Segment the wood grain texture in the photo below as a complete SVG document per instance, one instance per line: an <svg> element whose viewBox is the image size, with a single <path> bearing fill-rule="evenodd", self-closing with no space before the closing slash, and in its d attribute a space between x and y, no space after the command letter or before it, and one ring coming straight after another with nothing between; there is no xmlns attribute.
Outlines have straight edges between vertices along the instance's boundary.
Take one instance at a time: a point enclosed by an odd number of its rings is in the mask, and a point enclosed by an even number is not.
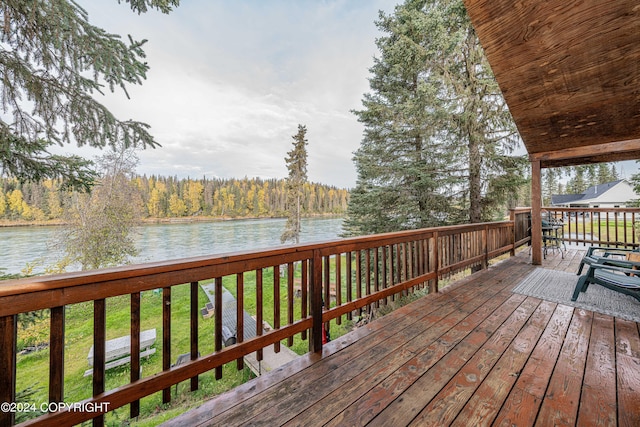
<svg viewBox="0 0 640 427"><path fill-rule="evenodd" d="M639 148L630 146L621 151L612 148L603 150L590 148L616 142L637 140L640 136L640 69L637 65L640 58L640 9L636 0L619 0L615 1L585 0L518 1L506 0L464 0L467 10L529 154L579 149L578 154L543 162L543 167L547 167L638 158Z"/></svg>
<svg viewBox="0 0 640 427"><path fill-rule="evenodd" d="M512 287L534 267L517 256L408 305L324 346L314 360L303 358L287 369L256 380L205 404L197 410L174 419L167 425L285 425L289 426L398 425L498 425L502 426L561 425L620 425L638 425L637 402L640 397L637 364L640 348L639 324L511 293ZM574 270L581 252L569 251L566 262L551 256L543 263L563 271Z"/></svg>

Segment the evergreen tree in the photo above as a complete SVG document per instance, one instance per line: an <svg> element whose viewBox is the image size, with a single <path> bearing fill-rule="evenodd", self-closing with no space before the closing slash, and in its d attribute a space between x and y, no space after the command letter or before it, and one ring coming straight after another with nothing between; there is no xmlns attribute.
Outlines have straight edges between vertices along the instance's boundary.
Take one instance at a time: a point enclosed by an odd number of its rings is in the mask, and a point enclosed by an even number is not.
<svg viewBox="0 0 640 427"><path fill-rule="evenodd" d="M461 0L406 0L390 17L381 12L377 25L385 35L376 40L381 56L374 59L370 80L371 92L364 95L363 110L354 112L365 127L363 139L354 157L358 174L356 188L352 191L344 232L349 235L390 231L469 221L475 222L492 218L505 207L518 187L526 184L526 159L509 155L518 141L515 127L479 43Z"/></svg>
<svg viewBox="0 0 640 427"><path fill-rule="evenodd" d="M114 92L117 86L126 93L127 85L140 84L148 69L142 47L145 41L135 41L130 36L127 44L118 37L90 24L87 12L72 0L45 1L5 0L0 7L0 39L2 43L0 50L1 105L3 114L0 118L0 167L3 173L21 180L38 180L60 177L64 185L79 189L88 189L96 177L90 162L79 157L51 155L48 150L51 145L70 143L101 148L122 144L126 147L132 146L153 147L158 145L148 131L148 125L130 120L120 121L93 97L97 93L103 94L105 87ZM128 0L133 11L140 13L152 8L168 13L180 0Z"/></svg>
<svg viewBox="0 0 640 427"><path fill-rule="evenodd" d="M293 149L287 153L286 163L288 171L288 177L286 181L286 188L287 196L286 200L287 220L284 231L281 236L281 243L291 240L299 244L301 228L301 221L304 193L304 185L307 180L307 150L306 127L302 125L298 125L298 130L297 134L293 136Z"/></svg>

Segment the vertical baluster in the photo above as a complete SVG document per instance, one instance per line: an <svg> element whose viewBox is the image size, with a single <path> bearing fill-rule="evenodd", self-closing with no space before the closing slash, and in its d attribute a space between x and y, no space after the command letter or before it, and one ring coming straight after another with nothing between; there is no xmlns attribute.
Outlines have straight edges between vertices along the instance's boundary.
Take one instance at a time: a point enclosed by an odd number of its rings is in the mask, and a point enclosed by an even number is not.
<svg viewBox="0 0 640 427"><path fill-rule="evenodd" d="M336 305L338 306L342 305L342 300L341 277L341 254L339 253L335 255L335 281ZM342 316L335 318L336 324L340 325Z"/></svg>
<svg viewBox="0 0 640 427"><path fill-rule="evenodd" d="M163 322L162 367L163 371L168 371L171 366L171 287L164 287L162 294ZM162 399L163 403L169 403L171 400L171 387L168 387L162 390Z"/></svg>
<svg viewBox="0 0 640 427"><path fill-rule="evenodd" d="M625 243L624 248L628 248L629 247L628 242L629 244L627 229L628 225L627 218L627 213L625 210L622 214L623 218L622 217L623 223L623 238Z"/></svg>
<svg viewBox="0 0 640 427"><path fill-rule="evenodd" d="M0 372L2 372L2 381L0 381L0 403L7 402L15 402L16 397L15 393L16 383L16 365L17 343L17 315L0 316ZM4 426L13 425L15 420L15 414L10 411L0 411L0 425Z"/></svg>
<svg viewBox="0 0 640 427"><path fill-rule="evenodd" d="M308 260L302 260L301 263L301 316L304 320L308 315L309 300L308 293ZM306 340L307 338L307 330L303 330L301 334L301 339Z"/></svg>
<svg viewBox="0 0 640 427"><path fill-rule="evenodd" d="M200 306L199 301L199 283L196 281L190 283L190 360L196 360L199 356L199 318L200 314L199 309ZM198 375L196 375L190 379L190 390L193 391L198 390L199 386L199 380Z"/></svg>
<svg viewBox="0 0 640 427"><path fill-rule="evenodd" d="M323 280L324 297L323 301L324 305L324 310L328 310L331 306L331 294L330 271L330 257L326 255L323 259L323 272L322 276ZM330 329L330 325L327 321L323 326L326 332L329 333Z"/></svg>
<svg viewBox="0 0 640 427"><path fill-rule="evenodd" d="M257 269L256 272L256 336L263 336L263 269ZM258 362L263 361L263 350L259 349L256 354L256 358Z"/></svg>
<svg viewBox="0 0 640 427"><path fill-rule="evenodd" d="M291 261L287 265L287 303L288 325L293 324L294 320L294 276L295 274L294 269L294 265ZM289 336L287 340L287 346L292 347L294 342L293 336Z"/></svg>
<svg viewBox="0 0 640 427"><path fill-rule="evenodd" d="M583 233L585 241L586 241L586 211L582 211L582 217ZM593 218L593 214L590 215L591 231L591 244L597 243L594 240L594 235ZM600 221L598 221L598 241L600 241Z"/></svg>
<svg viewBox="0 0 640 427"><path fill-rule="evenodd" d="M609 213L607 210L605 217L606 217L605 222L605 230L607 245L610 245L611 240L610 235L609 217ZM601 211L598 216L599 217L599 221L600 225L602 223L601 218ZM617 248L617 243L616 246Z"/></svg>
<svg viewBox="0 0 640 427"><path fill-rule="evenodd" d="M404 256L404 280L406 281L410 279L411 278L410 263L411 258L410 247L410 242L404 242L403 244Z"/></svg>
<svg viewBox="0 0 640 427"><path fill-rule="evenodd" d="M615 212L613 213L614 219L614 235L616 243L616 247L618 247L619 238L618 227L618 216L617 212Z"/></svg>
<svg viewBox="0 0 640 427"><path fill-rule="evenodd" d="M50 308L50 362L49 373L50 377L49 384L49 402L62 402L64 399L64 352L65 330L65 306Z"/></svg>
<svg viewBox="0 0 640 427"><path fill-rule="evenodd" d="M345 253L345 265L346 269L345 273L346 277L346 297L348 302L353 301L353 291L352 268L352 252L350 251ZM347 314L347 319L352 321L353 317L351 310Z"/></svg>
<svg viewBox="0 0 640 427"><path fill-rule="evenodd" d="M274 309L274 323L273 327L275 331L280 328L281 322L280 315L281 317L280 303L281 305L280 296L280 271L279 266L273 266L273 291ZM281 350L280 345L280 341L278 341L273 344L274 348L274 352L278 353Z"/></svg>
<svg viewBox="0 0 640 427"><path fill-rule="evenodd" d="M373 261L374 265L373 269L374 275L374 291L379 291L380 289L380 284L379 261L379 248L377 247L375 248L374 249L374 259ZM380 301L376 299L375 305L377 309L380 305Z"/></svg>
<svg viewBox="0 0 640 427"><path fill-rule="evenodd" d="M389 248L389 282L390 286L391 286L397 283L395 280L395 270L396 256L395 245L390 245ZM392 294L391 297L391 301L395 301L395 295L397 294Z"/></svg>
<svg viewBox="0 0 640 427"><path fill-rule="evenodd" d="M359 299L362 297L362 251L356 251L356 298ZM359 316L362 316L362 308L358 309Z"/></svg>
<svg viewBox="0 0 640 427"><path fill-rule="evenodd" d="M310 350L317 353L322 351L322 329L324 326L322 322L322 266L322 257L317 249L314 251L311 263L311 280L310 284L311 302L312 330L312 336L310 342Z"/></svg>
<svg viewBox="0 0 640 427"><path fill-rule="evenodd" d="M94 301L94 333L93 376L93 396L96 396L104 392L105 363L106 321L106 304L105 299L99 299ZM103 426L104 422L104 418L102 414L93 419L93 427Z"/></svg>
<svg viewBox="0 0 640 427"><path fill-rule="evenodd" d="M388 279L387 275L388 270L387 265L388 259L387 254L388 246L382 246L381 249L382 256L381 265L382 287L383 289L388 287ZM384 305L388 305L388 299L386 296L384 299Z"/></svg>
<svg viewBox="0 0 640 427"><path fill-rule="evenodd" d="M366 286L365 291L367 296L371 294L371 280L372 282L371 275L371 250L369 247L366 251L365 268L366 268L365 273L365 280ZM373 304L369 304L368 309L368 314L371 315L373 308Z"/></svg>
<svg viewBox="0 0 640 427"><path fill-rule="evenodd" d="M632 238L633 248L637 247L635 245L637 240L636 237L636 227L635 212L633 212L631 213L632 233Z"/></svg>
<svg viewBox="0 0 640 427"><path fill-rule="evenodd" d="M236 276L237 297L236 300L236 342L241 344L244 340L244 274L239 272ZM243 357L239 357L236 361L237 370L240 370L244 368L244 361Z"/></svg>
<svg viewBox="0 0 640 427"><path fill-rule="evenodd" d="M425 273L425 249L424 251L425 245L425 240L421 238L417 243L417 252L416 256L417 258L416 262L417 264L417 272L420 276ZM424 289L425 283L420 283L420 289Z"/></svg>
<svg viewBox="0 0 640 427"><path fill-rule="evenodd" d="M435 274L435 277L433 285L433 289L430 289L430 293L432 291L436 293L439 292L439 277L440 275L439 270L441 265L440 260L441 255L440 252L440 239L439 232L435 231L432 238L433 240L433 261L432 268Z"/></svg>
<svg viewBox="0 0 640 427"><path fill-rule="evenodd" d="M416 277L415 252L415 241L410 241L412 242L408 242L408 266L409 278L413 279L414 278ZM413 288L412 286L412 292L413 292L418 288L414 286Z"/></svg>
<svg viewBox="0 0 640 427"><path fill-rule="evenodd" d="M131 368L130 373L130 382L134 382L140 379L140 332L141 328L140 323L140 292L135 292L130 295L130 364ZM140 400L136 400L130 403L130 418L134 418L139 416L140 406Z"/></svg>
<svg viewBox="0 0 640 427"><path fill-rule="evenodd" d="M398 279L398 283L403 282L407 279L407 254L406 249L407 251L406 243L399 243L398 245L400 248L400 257L398 258L400 262L400 267L398 270L398 274L400 274L400 278ZM403 289L402 294L403 296L407 294L407 291Z"/></svg>
<svg viewBox="0 0 640 427"><path fill-rule="evenodd" d="M222 277L216 277L214 280L214 287L215 291L214 300L214 328L215 332L214 339L214 350L217 352L222 350L223 327L222 316L222 296L223 292L222 281ZM223 370L222 366L215 367L215 376L216 380L220 380L222 378Z"/></svg>

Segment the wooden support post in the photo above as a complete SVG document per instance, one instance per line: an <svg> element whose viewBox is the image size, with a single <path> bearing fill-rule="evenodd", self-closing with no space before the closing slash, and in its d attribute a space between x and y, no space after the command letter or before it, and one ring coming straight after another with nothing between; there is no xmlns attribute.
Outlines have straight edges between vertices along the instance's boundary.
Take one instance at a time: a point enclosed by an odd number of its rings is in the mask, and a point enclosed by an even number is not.
<svg viewBox="0 0 640 427"><path fill-rule="evenodd" d="M531 161L532 171L531 194L532 211L531 226L532 261L533 265L542 265L542 234L541 211L541 165L539 160Z"/></svg>

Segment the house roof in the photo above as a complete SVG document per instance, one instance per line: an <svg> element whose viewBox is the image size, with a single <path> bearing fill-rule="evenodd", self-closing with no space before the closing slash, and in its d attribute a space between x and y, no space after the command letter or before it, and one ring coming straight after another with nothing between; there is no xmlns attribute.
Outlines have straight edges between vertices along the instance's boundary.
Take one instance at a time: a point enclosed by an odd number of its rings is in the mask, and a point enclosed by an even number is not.
<svg viewBox="0 0 640 427"><path fill-rule="evenodd" d="M612 182L600 184L587 188L583 193L579 194L551 195L551 204L555 205L582 202L586 202L601 196L623 180L618 180Z"/></svg>
<svg viewBox="0 0 640 427"><path fill-rule="evenodd" d="M539 160L542 167L551 167L634 159L640 158L640 7L637 0L527 0L515 2L511 0L464 0L467 10L532 161Z"/></svg>
<svg viewBox="0 0 640 427"><path fill-rule="evenodd" d="M585 194L564 194L560 195L551 195L551 205L562 205L570 203L581 199L584 195Z"/></svg>

